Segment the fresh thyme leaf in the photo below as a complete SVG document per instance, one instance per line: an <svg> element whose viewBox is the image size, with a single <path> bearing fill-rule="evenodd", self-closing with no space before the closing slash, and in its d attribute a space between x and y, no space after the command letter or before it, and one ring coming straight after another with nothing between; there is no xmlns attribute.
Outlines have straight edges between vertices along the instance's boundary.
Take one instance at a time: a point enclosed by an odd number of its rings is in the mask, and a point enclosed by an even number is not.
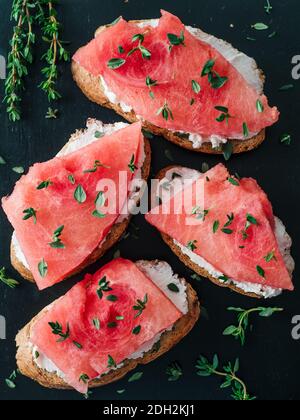
<svg viewBox="0 0 300 420"><path fill-rule="evenodd" d="M110 168L107 166L102 164L99 160L95 160L94 162L94 166L91 168L83 171L83 173L95 173L99 167L102 167L108 169L106 168Z"/></svg>
<svg viewBox="0 0 300 420"><path fill-rule="evenodd" d="M105 275L98 283L99 287L97 290L97 294L100 299L104 298L103 297L103 292L113 291L111 287L109 287L109 281L108 283L107 279Z"/></svg>
<svg viewBox="0 0 300 420"><path fill-rule="evenodd" d="M11 380L8 378L6 378L5 381L6 385L11 389L15 389L16 388L16 384Z"/></svg>
<svg viewBox="0 0 300 420"><path fill-rule="evenodd" d="M280 142L285 145L290 146L291 144L292 139L290 134L283 134L280 139Z"/></svg>
<svg viewBox="0 0 300 420"><path fill-rule="evenodd" d="M121 45L119 46L118 47L118 51L121 55L122 54L126 51L124 49Z"/></svg>
<svg viewBox="0 0 300 420"><path fill-rule="evenodd" d="M277 35L277 31L274 31L268 35L268 37L269 39L273 38Z"/></svg>
<svg viewBox="0 0 300 420"><path fill-rule="evenodd" d="M42 278L46 277L46 276L48 272L48 266L46 262L43 257L43 259L38 263L38 269L39 273Z"/></svg>
<svg viewBox="0 0 300 420"><path fill-rule="evenodd" d="M132 331L132 332L134 335L138 335L139 334L141 330L141 326L139 325L135 327L134 327Z"/></svg>
<svg viewBox="0 0 300 420"><path fill-rule="evenodd" d="M126 60L125 59L117 58L111 58L107 63L108 68L112 69L114 70L119 68L125 64L126 62Z"/></svg>
<svg viewBox="0 0 300 420"><path fill-rule="evenodd" d="M112 22L107 26L113 26L118 23L121 19L123 17L120 16L117 18Z"/></svg>
<svg viewBox="0 0 300 420"><path fill-rule="evenodd" d="M209 210L205 209L203 210L198 206L197 206L192 209L192 215L196 215L196 218L199 220L205 221L206 217L209 213Z"/></svg>
<svg viewBox="0 0 300 420"><path fill-rule="evenodd" d="M233 177L229 177L228 180L232 185L236 186L240 186L239 182L234 178Z"/></svg>
<svg viewBox="0 0 300 420"><path fill-rule="evenodd" d="M50 327L54 335L58 335L60 338L56 341L58 342L62 342L66 340L70 337L70 331L69 324L67 323L65 332L63 332L63 328L61 324L60 323L56 321L57 322L49 322L48 324Z"/></svg>
<svg viewBox="0 0 300 420"><path fill-rule="evenodd" d="M193 80L192 81L192 90L197 94L199 94L201 90L201 86L200 85L197 81Z"/></svg>
<svg viewBox="0 0 300 420"><path fill-rule="evenodd" d="M218 277L219 280L226 283L226 282L230 281L229 280L228 276L224 275L222 275Z"/></svg>
<svg viewBox="0 0 300 420"><path fill-rule="evenodd" d="M214 375L224 378L224 381L220 387L222 389L229 387L231 387L232 391L232 398L236 400L253 400L256 398L250 396L247 390L246 384L237 375L239 368L239 359L236 359L235 364L229 363L223 367L223 370L219 370L219 359L217 355L214 356L212 362L209 362L207 358L201 355L200 356L197 361L196 367L197 375L204 377L208 377Z"/></svg>
<svg viewBox="0 0 300 420"><path fill-rule="evenodd" d="M192 106L193 104L194 106L195 100L193 97L190 101L190 105Z"/></svg>
<svg viewBox="0 0 300 420"><path fill-rule="evenodd" d="M128 169L129 168L131 173L134 173L136 169L137 170L138 169L136 165L135 164L135 155L133 154L130 161L128 165Z"/></svg>
<svg viewBox="0 0 300 420"><path fill-rule="evenodd" d="M270 5L270 0L266 0L266 6L265 4L264 8L267 14L271 14L271 12L273 8L271 4Z"/></svg>
<svg viewBox="0 0 300 420"><path fill-rule="evenodd" d="M270 262L274 259L276 262L277 260L277 259L275 255L275 251L272 251L268 253L264 258L266 262Z"/></svg>
<svg viewBox="0 0 300 420"><path fill-rule="evenodd" d="M0 282L1 282L6 285L12 289L19 285L19 282L15 280L8 277L7 278L6 271L5 267L2 267L0 270Z"/></svg>
<svg viewBox="0 0 300 420"><path fill-rule="evenodd" d="M125 393L126 390L125 389L121 389L116 391L119 395L123 395L121 394Z"/></svg>
<svg viewBox="0 0 300 420"><path fill-rule="evenodd" d="M85 202L87 198L86 193L82 185L79 184L76 188L74 192L74 197L77 202L81 204Z"/></svg>
<svg viewBox="0 0 300 420"><path fill-rule="evenodd" d="M42 181L36 188L37 190L41 190L47 188L52 185L53 185L53 182L49 180L44 180L46 181Z"/></svg>
<svg viewBox="0 0 300 420"><path fill-rule="evenodd" d="M233 230L231 229L226 228L222 228L221 231L226 234L232 234L233 232Z"/></svg>
<svg viewBox="0 0 300 420"><path fill-rule="evenodd" d="M23 174L24 172L24 168L21 166L17 166L19 167L13 167L12 169L15 173L19 174Z"/></svg>
<svg viewBox="0 0 300 420"><path fill-rule="evenodd" d="M143 372L135 372L128 380L129 383L137 381L141 379L143 375Z"/></svg>
<svg viewBox="0 0 300 420"><path fill-rule="evenodd" d="M100 322L99 318L94 318L92 321L92 322L94 326L97 330L100 330Z"/></svg>
<svg viewBox="0 0 300 420"><path fill-rule="evenodd" d="M134 48L128 52L127 57L131 56L131 55L137 51L140 51L141 54L143 59L149 60L151 57L151 52L146 48L142 45L144 41L144 35L139 33L139 34L134 35L132 38L132 42L134 42L138 41L138 46Z"/></svg>
<svg viewBox="0 0 300 420"><path fill-rule="evenodd" d="M244 138L250 137L249 136L249 131L248 126L246 122L244 122L243 125L243 132Z"/></svg>
<svg viewBox="0 0 300 420"><path fill-rule="evenodd" d="M75 179L73 175L71 173L69 176L68 174L68 179L73 186L75 183Z"/></svg>
<svg viewBox="0 0 300 420"><path fill-rule="evenodd" d="M145 138L146 137L147 139L151 139L150 140L154 138L152 137L154 137L152 133L148 131L143 129L142 132Z"/></svg>
<svg viewBox="0 0 300 420"><path fill-rule="evenodd" d="M189 249L193 252L195 251L196 248L197 250L197 245L195 244L199 241L194 240L193 241L189 241L186 246Z"/></svg>
<svg viewBox="0 0 300 420"><path fill-rule="evenodd" d="M180 291L178 286L174 283L169 283L167 286L169 290L175 293L179 293L179 291Z"/></svg>
<svg viewBox="0 0 300 420"><path fill-rule="evenodd" d="M218 231L220 224L219 220L215 220L217 221L214 221L213 226L213 233L216 233Z"/></svg>
<svg viewBox="0 0 300 420"><path fill-rule="evenodd" d="M119 321L124 320L124 316L120 315L118 316L116 316L116 320Z"/></svg>
<svg viewBox="0 0 300 420"><path fill-rule="evenodd" d="M292 84L288 84L281 86L279 89L279 91L286 91L290 90L294 88L294 85Z"/></svg>
<svg viewBox="0 0 300 420"><path fill-rule="evenodd" d="M108 362L107 367L110 368L114 367L115 368L117 367L116 363L111 355L108 355Z"/></svg>
<svg viewBox="0 0 300 420"><path fill-rule="evenodd" d="M264 111L264 107L261 101L260 100L259 98L256 103L256 107L259 113L262 113Z"/></svg>
<svg viewBox="0 0 300 420"><path fill-rule="evenodd" d="M184 42L185 38L184 35L184 31L181 31L180 36L175 35L177 34L168 33L167 35L170 45L169 50L170 48L170 52L174 46L185 45Z"/></svg>
<svg viewBox="0 0 300 420"><path fill-rule="evenodd" d="M117 323L114 321L110 322L108 322L107 325L108 328L113 328L117 327Z"/></svg>
<svg viewBox="0 0 300 420"><path fill-rule="evenodd" d="M149 87L156 86L157 84L157 80L154 80L149 77L151 76L147 76L146 79L146 86Z"/></svg>
<svg viewBox="0 0 300 420"><path fill-rule="evenodd" d="M1 156L0 157L0 165L5 165L6 163L5 159Z"/></svg>
<svg viewBox="0 0 300 420"><path fill-rule="evenodd" d="M222 145L222 149L224 158L227 162L228 161L232 155L233 151L233 147L232 143L228 141L228 142Z"/></svg>
<svg viewBox="0 0 300 420"><path fill-rule="evenodd" d="M60 237L64 229L64 225L61 225L54 231L52 241L53 242L49 243L50 247L57 249L61 249L65 248L65 246L62 242Z"/></svg>
<svg viewBox="0 0 300 420"><path fill-rule="evenodd" d="M89 377L87 374L83 373L84 374L81 374L79 378L79 382L81 382L81 381L85 384L87 384L90 378Z"/></svg>
<svg viewBox="0 0 300 420"><path fill-rule="evenodd" d="M211 73L213 68L215 64L215 60L208 60L205 64L203 68L201 73L201 77L203 77Z"/></svg>
<svg viewBox="0 0 300 420"><path fill-rule="evenodd" d="M37 359L38 359L40 355L41 354L37 351L35 351L34 355L36 360Z"/></svg>
<svg viewBox="0 0 300 420"><path fill-rule="evenodd" d="M234 219L234 214L232 213L230 214L228 214L227 217L227 221L224 225L224 229L225 228L231 225Z"/></svg>
<svg viewBox="0 0 300 420"><path fill-rule="evenodd" d="M73 343L78 349L82 349L83 347L81 344L75 341L73 341Z"/></svg>
<svg viewBox="0 0 300 420"><path fill-rule="evenodd" d="M269 29L269 26L262 22L258 22L251 26L254 29L258 31L261 31Z"/></svg>
<svg viewBox="0 0 300 420"><path fill-rule="evenodd" d="M256 268L258 273L261 277L265 278L265 272L263 268L261 266L257 265Z"/></svg>
<svg viewBox="0 0 300 420"><path fill-rule="evenodd" d="M246 333L249 326L249 316L254 313L258 313L262 317L269 317L275 313L284 311L282 308L269 308L259 307L251 309L246 310L241 308L230 307L226 310L237 313L237 317L238 325L232 325L228 327L223 331L223 335L228 336L232 336L236 339L241 341L241 345L244 345L246 340Z"/></svg>
<svg viewBox="0 0 300 420"><path fill-rule="evenodd" d="M102 213L97 210L95 210L92 212L92 216L96 217L101 219L106 217L105 214Z"/></svg>
<svg viewBox="0 0 300 420"><path fill-rule="evenodd" d="M98 139L104 136L106 134L103 132L98 131L100 130L96 130L94 134L94 137Z"/></svg>
<svg viewBox="0 0 300 420"><path fill-rule="evenodd" d="M248 213L246 217L248 223L249 222L250 224L257 225L258 225L257 219L255 217Z"/></svg>
<svg viewBox="0 0 300 420"><path fill-rule="evenodd" d="M169 107L167 102L165 101L164 105L160 108L158 110L156 114L156 115L160 115L161 114L163 118L164 118L167 122L170 117L173 121L174 119L173 114L170 108Z"/></svg>
<svg viewBox="0 0 300 420"><path fill-rule="evenodd" d="M168 381L171 382L173 382L179 380L183 374L183 371L180 365L177 361L170 363L166 370L166 373L168 377Z"/></svg>
<svg viewBox="0 0 300 420"><path fill-rule="evenodd" d="M27 220L31 218L32 217L35 225L37 221L36 213L36 209L35 211L32 207L29 208L24 210L23 213L24 215L23 220Z"/></svg>
<svg viewBox="0 0 300 420"><path fill-rule="evenodd" d="M48 110L45 116L46 119L57 119L58 115L58 109L53 109L50 107L48 107Z"/></svg>
<svg viewBox="0 0 300 420"><path fill-rule="evenodd" d="M112 302L116 302L118 299L118 297L114 295L109 295L105 298L109 301Z"/></svg>
<svg viewBox="0 0 300 420"><path fill-rule="evenodd" d="M6 109L10 120L14 122L20 120L21 116L20 104L22 99L21 94L24 89L24 80L29 72L29 65L33 62L32 47L35 42L35 35L33 32L33 27L35 20L33 13L36 6L34 3L33 5L28 1L13 0L11 18L15 23L13 33L10 43L10 50L8 54L7 66L8 72L5 82L5 92L4 101L6 105Z"/></svg>
<svg viewBox="0 0 300 420"><path fill-rule="evenodd" d="M221 113L216 119L217 122L221 122L226 121L226 122L228 126L229 120L230 118L234 118L229 114L229 111L227 107L221 106L215 106L215 108L216 110L221 112Z"/></svg>
<svg viewBox="0 0 300 420"><path fill-rule="evenodd" d="M136 303L133 307L133 310L136 311L137 311L134 318L136 318L140 316L146 308L146 304L148 303L148 296L146 293L143 299L144 300L137 299Z"/></svg>

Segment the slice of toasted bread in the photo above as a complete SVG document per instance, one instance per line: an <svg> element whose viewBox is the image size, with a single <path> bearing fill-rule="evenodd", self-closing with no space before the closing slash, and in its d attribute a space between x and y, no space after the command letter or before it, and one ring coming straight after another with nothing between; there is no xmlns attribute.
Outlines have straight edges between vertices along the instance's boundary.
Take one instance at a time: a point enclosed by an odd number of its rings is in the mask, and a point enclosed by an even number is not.
<svg viewBox="0 0 300 420"><path fill-rule="evenodd" d="M114 225L106 237L105 241L101 245L100 247L96 248L92 254L79 266L71 273L70 272L69 277L80 272L86 267L90 265L100 258L113 246L118 242L125 232L130 222L131 217L130 215L121 222ZM25 266L21 258L19 258L19 253L13 240L11 241L10 252L11 262L14 268L19 272L22 277L31 282L35 282L32 274L29 268ZM144 137L144 146L145 158L143 166L141 170L143 180L147 180L149 176L151 163L151 150L149 140ZM77 130L70 138L69 140L58 154L63 155L65 150L71 143L75 143L79 140L81 136L86 130ZM104 127L112 125L109 124L103 124ZM95 120L87 120L91 122Z"/></svg>
<svg viewBox="0 0 300 420"><path fill-rule="evenodd" d="M166 234L160 232L163 240L171 249L178 258L189 268L199 275L203 277L207 278L215 284L219 286L224 288L228 288L236 292L249 297L253 298L262 299L264 296L256 293L248 292L240 288L235 284L230 282L226 283L221 281L217 278L213 276L205 269L201 267L190 259L187 255L183 253L179 246L175 244L173 238ZM162 169L156 176L156 179L161 180L165 177L168 171L178 169L178 165L172 165Z"/></svg>
<svg viewBox="0 0 300 420"><path fill-rule="evenodd" d="M93 388L105 385L111 383L120 379L139 365L146 364L157 358L169 350L188 334L198 320L200 313L200 307L197 295L193 288L183 279L179 280L186 285L186 294L188 305L188 312L179 319L174 325L172 329L164 332L160 338L159 342L155 344L151 350L147 352L141 357L137 359L129 359L125 360L121 367L106 374L101 377L90 382L90 387ZM69 385L65 383L63 379L57 375L40 368L33 360L32 347L30 344L30 339L31 329L37 319L47 311L47 306L23 328L18 334L16 338L17 349L18 347L16 358L19 371L26 376L36 381L43 386L48 388L67 389L72 389ZM138 263L153 265L160 264L161 262L157 261L141 261Z"/></svg>
<svg viewBox="0 0 300 420"><path fill-rule="evenodd" d="M73 77L78 86L87 97L92 101L102 106L113 110L130 122L135 122L139 120L134 110L125 113L120 104L112 103L105 94L100 78L92 75L76 62L72 61L72 65L71 65ZM222 147L214 148L211 143L203 143L200 147L194 148L192 142L177 133L171 131L157 126L143 120L144 129L153 133L156 135L162 136L181 147L196 152L200 152L210 154L222 154L223 152ZM236 140L232 139L228 140L232 146L234 154L250 151L260 146L265 139L265 128L256 135L251 138L244 140ZM95 34L96 35L110 25L105 25L98 28ZM140 24L146 20L135 20L130 22ZM263 73L260 69L260 77L263 84L264 78Z"/></svg>

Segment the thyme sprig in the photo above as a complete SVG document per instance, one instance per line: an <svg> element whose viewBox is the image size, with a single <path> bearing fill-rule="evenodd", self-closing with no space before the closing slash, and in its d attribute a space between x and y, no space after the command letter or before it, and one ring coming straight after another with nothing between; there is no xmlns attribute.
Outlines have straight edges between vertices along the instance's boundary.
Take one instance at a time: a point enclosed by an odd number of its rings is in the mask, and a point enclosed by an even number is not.
<svg viewBox="0 0 300 420"><path fill-rule="evenodd" d="M58 77L58 69L57 65L60 61L65 62L69 61L70 55L63 45L65 42L60 39L60 35L61 25L58 21L57 16L57 11L55 10L53 1L41 0L42 4L46 5L47 9L44 15L42 27L43 40L49 45L47 51L42 57L45 61L46 65L42 70L45 79L39 86L47 95L49 101L60 99L62 95L56 90L56 85Z"/></svg>
<svg viewBox="0 0 300 420"><path fill-rule="evenodd" d="M233 325L229 326L224 330L223 335L228 336L232 336L236 339L239 339L242 345L244 345L246 340L246 332L249 326L249 316L253 313L258 313L259 316L266 318L271 316L275 313L283 311L283 308L272 308L260 307L254 308L247 310L240 308L229 307L227 310L232 312L236 312L237 314L238 325L236 326Z"/></svg>
<svg viewBox="0 0 300 420"><path fill-rule="evenodd" d="M219 359L217 355L215 355L211 364L204 356L200 356L197 362L196 366L197 374L203 377L207 377L215 375L225 378L225 381L221 384L220 388L223 389L231 387L232 391L232 395L231 395L234 400L253 400L257 398L250 396L247 390L245 382L237 376L238 371L240 366L239 359L236 359L234 365L230 362L222 368L224 369L219 371Z"/></svg>
<svg viewBox="0 0 300 420"><path fill-rule="evenodd" d="M33 24L35 19L32 12L36 5L36 1L26 0L13 0L11 16L11 20L16 23L13 30L13 35L10 44L10 51L8 55L8 61L7 65L8 73L5 83L5 93L4 102L6 103L7 111L10 120L14 122L20 120L21 116L20 106L21 98L21 93L24 89L24 79L28 74L29 70L28 68L33 59L32 52L32 47L35 42L35 36L33 32Z"/></svg>
<svg viewBox="0 0 300 420"><path fill-rule="evenodd" d="M19 283L19 282L15 280L8 277L7 278L6 271L5 267L2 267L0 270L0 282L4 283L4 284L13 289L20 284Z"/></svg>

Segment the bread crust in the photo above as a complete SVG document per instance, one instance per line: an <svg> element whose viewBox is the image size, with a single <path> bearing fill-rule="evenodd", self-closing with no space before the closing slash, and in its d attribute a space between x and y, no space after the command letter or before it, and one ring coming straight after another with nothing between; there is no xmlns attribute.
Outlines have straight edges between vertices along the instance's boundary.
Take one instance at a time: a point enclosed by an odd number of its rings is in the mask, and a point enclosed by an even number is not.
<svg viewBox="0 0 300 420"><path fill-rule="evenodd" d="M74 80L83 93L92 101L102 106L113 110L131 123L139 121L134 111L124 112L119 104L114 104L110 102L104 93L100 78L92 75L77 63L72 60L71 68ZM171 142L181 147L191 151L209 154L223 154L222 148L213 148L211 143L205 143L200 147L194 149L192 142L167 129L162 128L143 120L142 122L144 129L149 131L158 136L162 136ZM234 154L242 153L253 150L259 147L265 139L265 128L258 133L258 134L247 140L236 140L232 139L228 140L230 144L232 144ZM95 33L95 36L109 26L110 25L105 25L98 28ZM139 23L144 22L144 20L135 20L131 23ZM262 71L260 76L263 81L265 79Z"/></svg>
<svg viewBox="0 0 300 420"><path fill-rule="evenodd" d="M180 247L177 246L169 235L160 232L163 240L170 248L173 252L188 268L192 270L199 275L208 279L215 284L219 286L224 288L228 288L238 293L249 297L258 299L262 299L262 296L254 293L246 292L243 290L232 284L227 284L222 282L218 279L214 277L206 270L200 267L195 263L186 255L181 251ZM178 165L172 165L162 169L156 176L156 179L161 180L165 177L166 173L170 170L178 168Z"/></svg>
<svg viewBox="0 0 300 420"><path fill-rule="evenodd" d="M73 271L66 277L68 278L82 271L83 269L92 264L100 258L112 247L116 244L125 232L131 220L131 214L130 216L121 222L114 225L110 231L101 247L97 247L89 257ZM31 282L36 283L31 272L18 258L13 242L11 240L10 251L11 264L19 273L23 278ZM151 163L151 149L149 140L144 137L144 146L145 158L143 166L141 170L143 180L147 181L150 173ZM77 130L71 137L68 143L63 147L65 148L68 144L77 140L84 130Z"/></svg>
<svg viewBox="0 0 300 420"><path fill-rule="evenodd" d="M186 284L186 290L188 302L188 313L180 318L174 325L172 331L167 331L162 335L158 346L155 346L142 357L138 359L126 359L123 366L106 374L102 378L96 379L90 382L89 387L92 388L99 387L114 382L120 379L139 365L147 364L168 351L189 333L199 318L200 312L200 304L196 293L192 286L183 279L180 280ZM17 334L16 339L17 351L16 358L19 371L24 375L36 381L41 385L48 388L65 389L73 389L65 381L54 373L50 373L38 367L33 358L32 349L28 344L30 340L30 336L31 330L35 322L47 311L47 306L36 316ZM150 264L159 264L158 260L146 262Z"/></svg>

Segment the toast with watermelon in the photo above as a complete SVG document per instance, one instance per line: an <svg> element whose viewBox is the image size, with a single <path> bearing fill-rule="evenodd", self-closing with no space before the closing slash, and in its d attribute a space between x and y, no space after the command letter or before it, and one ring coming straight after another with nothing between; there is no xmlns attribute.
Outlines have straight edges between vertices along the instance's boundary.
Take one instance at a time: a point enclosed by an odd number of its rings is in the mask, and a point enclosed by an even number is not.
<svg viewBox="0 0 300 420"><path fill-rule="evenodd" d="M114 110L130 122L142 121L144 128L180 146L193 151L218 154L223 152L225 145L235 153L249 151L259 146L265 138L265 128L274 124L278 119L279 113L276 107L271 108L266 97L263 93L264 77L254 60L240 52L224 41L205 33L201 30L184 25L177 17L162 10L162 18L128 22L120 18L112 24L100 27L96 32L93 40L74 54L72 62L72 71L74 79L82 91L90 100Z"/></svg>
<svg viewBox="0 0 300 420"><path fill-rule="evenodd" d="M189 284L174 274L168 263L157 261L139 261L135 263L122 259L117 259L108 264L93 275L87 275L84 280L73 287L68 293L45 308L20 331L16 338L17 348L17 365L21 373L49 388L68 389L73 388L85 394L88 389L108 384L121 378L140 364L147 364L166 352L183 338L191 330L198 319L200 311L199 301L195 292ZM73 311L75 305L77 310Z"/></svg>
<svg viewBox="0 0 300 420"><path fill-rule="evenodd" d="M47 162L34 165L17 183L11 196L2 199L3 208L15 230L11 244L11 262L15 269L25 278L31 281L35 281L40 289L48 287L78 272L98 259L122 237L129 223L131 212L129 207L138 202L142 193L143 181L147 179L150 171L151 150L148 140L142 135L140 123L130 125L122 123L106 124L89 118L86 130L78 130L55 158ZM101 182L106 179L116 184L116 196L99 190ZM105 215L102 207L108 200L117 207ZM126 184L120 185L119 175L122 171L126 176Z"/></svg>
<svg viewBox="0 0 300 420"><path fill-rule="evenodd" d="M277 296L284 290L293 290L292 275L294 268L294 261L290 253L292 242L282 222L273 215L272 207L266 195L254 180L250 178L239 179L231 176L223 165L219 164L205 173L187 168L172 166L164 169L156 176L159 181L157 188L152 193L153 208L146 216L146 220L159 230L165 242L186 266L220 286L229 288L239 293L256 298L269 298Z"/></svg>

